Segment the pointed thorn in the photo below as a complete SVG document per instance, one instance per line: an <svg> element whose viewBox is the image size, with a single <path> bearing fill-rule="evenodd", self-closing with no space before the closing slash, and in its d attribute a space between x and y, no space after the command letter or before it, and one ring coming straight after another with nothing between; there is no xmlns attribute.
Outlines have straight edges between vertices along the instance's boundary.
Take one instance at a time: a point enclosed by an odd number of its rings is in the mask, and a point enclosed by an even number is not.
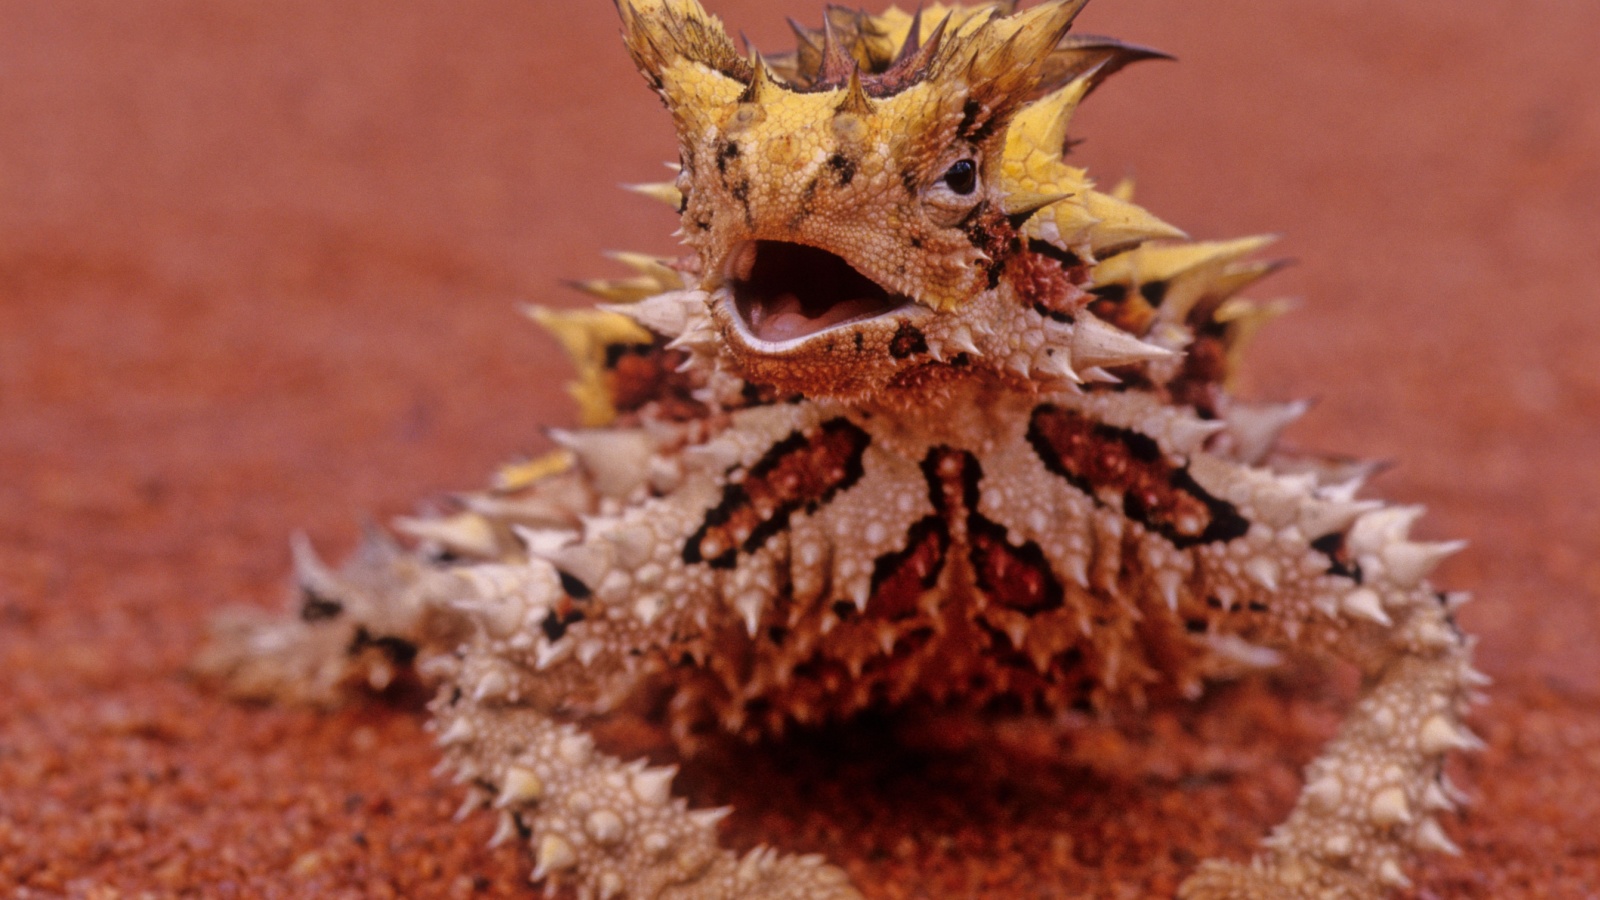
<svg viewBox="0 0 1600 900"><path fill-rule="evenodd" d="M694 810L687 812L688 818L697 826L708 829L713 829L732 812L732 807L718 807L720 808Z"/></svg>
<svg viewBox="0 0 1600 900"><path fill-rule="evenodd" d="M291 537L291 554L297 581L304 587L320 592L337 593L337 578L334 572L322 561L308 535L302 531L296 531Z"/></svg>
<svg viewBox="0 0 1600 900"><path fill-rule="evenodd" d="M670 207L675 210L681 210L684 202L684 196L677 186L670 182L661 182L657 183L624 183L619 186L626 190L650 198Z"/></svg>
<svg viewBox="0 0 1600 900"><path fill-rule="evenodd" d="M541 880L553 872L564 871L576 865L577 857L573 847L564 839L557 835L547 834L538 843L536 857L536 866L532 880Z"/></svg>
<svg viewBox="0 0 1600 900"><path fill-rule="evenodd" d="M1405 874L1399 863L1393 859L1388 859L1381 864L1378 871L1379 880L1392 888L1403 889L1411 886L1412 882Z"/></svg>
<svg viewBox="0 0 1600 900"><path fill-rule="evenodd" d="M514 815L508 811L501 811L496 828L487 845L488 849L496 849L519 835L519 830Z"/></svg>
<svg viewBox="0 0 1600 900"><path fill-rule="evenodd" d="M1483 741L1465 727L1452 722L1445 715L1437 715L1430 718L1424 725L1418 737L1418 747L1425 753L1432 755L1454 750L1469 752L1481 751L1487 746Z"/></svg>
<svg viewBox="0 0 1600 900"><path fill-rule="evenodd" d="M1417 584L1445 559L1465 548L1468 542L1458 541L1426 543L1403 541L1394 543L1385 548L1382 554L1388 573L1395 583L1408 587Z"/></svg>
<svg viewBox="0 0 1600 900"><path fill-rule="evenodd" d="M497 807L503 808L515 805L520 806L535 802L543 797L545 789L543 782L532 770L517 766L511 766L507 770L502 783L501 791L495 801Z"/></svg>
<svg viewBox="0 0 1600 900"><path fill-rule="evenodd" d="M734 605L746 625L749 636L754 637L758 632L762 615L766 605L766 599L762 594L756 591L751 591L742 595L736 600Z"/></svg>
<svg viewBox="0 0 1600 900"><path fill-rule="evenodd" d="M1393 622L1383 609L1381 601L1377 593L1367 588L1359 588L1346 595L1341 602L1341 607L1346 614L1352 617L1365 620L1386 627L1392 626Z"/></svg>
<svg viewBox="0 0 1600 900"><path fill-rule="evenodd" d="M482 792L475 788L468 790L463 802L452 817L452 822L459 823L464 821L484 805L485 798Z"/></svg>
<svg viewBox="0 0 1600 900"><path fill-rule="evenodd" d="M1026 191L1019 191L1006 196L1002 202L1002 210L1014 228L1021 228L1036 212L1073 196L1070 192L1039 193Z"/></svg>
<svg viewBox="0 0 1600 900"><path fill-rule="evenodd" d="M1269 591L1276 591L1278 586L1279 570L1277 565L1273 560L1263 557L1256 557L1249 560L1244 566L1245 572L1251 579L1263 588Z"/></svg>
<svg viewBox="0 0 1600 900"><path fill-rule="evenodd" d="M891 69L906 62L917 55L922 45L921 36L921 30L923 10L921 5L919 4L913 15L906 38L891 65Z"/></svg>
<svg viewBox="0 0 1600 900"><path fill-rule="evenodd" d="M1458 806L1468 806L1471 801L1470 797L1463 791L1454 785L1448 777L1442 774L1437 779L1438 786L1447 798Z"/></svg>
<svg viewBox="0 0 1600 900"><path fill-rule="evenodd" d="M1437 782L1430 782L1423 790L1421 801L1423 808L1435 812L1453 812L1457 806Z"/></svg>
<svg viewBox="0 0 1600 900"><path fill-rule="evenodd" d="M1436 820L1430 818L1422 821L1414 835L1414 843L1421 850L1441 853L1452 856L1459 856L1462 852L1460 847L1450 840Z"/></svg>
<svg viewBox="0 0 1600 900"><path fill-rule="evenodd" d="M1379 827L1403 824L1410 824L1414 819L1403 788L1396 786L1379 791L1372 799L1369 809L1369 814L1373 823Z"/></svg>
<svg viewBox="0 0 1600 900"><path fill-rule="evenodd" d="M958 326L947 336L945 341L946 345L958 351L972 355L978 355L980 352L973 340L970 330L963 326Z"/></svg>
<svg viewBox="0 0 1600 900"><path fill-rule="evenodd" d="M1173 351L1141 340L1133 335L1098 319L1086 312L1081 312L1074 325L1071 351L1073 365L1094 367L1117 366L1172 357Z"/></svg>
<svg viewBox="0 0 1600 900"><path fill-rule="evenodd" d="M777 98L782 89L775 74L771 70L764 58L758 51L752 49L749 63L753 72L751 82L739 99L741 103L765 104Z"/></svg>
<svg viewBox="0 0 1600 900"><path fill-rule="evenodd" d="M1325 812L1333 810L1337 808L1343 796L1343 784L1336 777L1324 775L1306 784L1303 792L1309 803L1318 809Z"/></svg>
<svg viewBox="0 0 1600 900"><path fill-rule="evenodd" d="M871 117L875 110L874 104L866 92L862 83L860 68L853 66L850 71L849 80L844 97L835 109L836 114L851 114L863 118Z"/></svg>
<svg viewBox="0 0 1600 900"><path fill-rule="evenodd" d="M671 799L671 784L678 770L674 765L664 767L648 768L635 774L632 779L632 789L636 796L643 802L649 805L660 806L664 805Z"/></svg>
<svg viewBox="0 0 1600 900"><path fill-rule="evenodd" d="M459 718L452 721L447 729L439 735L436 741L437 746L446 747L465 742L473 737L473 730L470 724L463 718Z"/></svg>
<svg viewBox="0 0 1600 900"><path fill-rule="evenodd" d="M859 71L856 62L833 28L832 16L823 15L823 31L822 61L818 79L819 84L829 86L845 84L853 72Z"/></svg>
<svg viewBox="0 0 1600 900"><path fill-rule="evenodd" d="M1169 611L1176 612L1180 598L1179 593L1183 578L1176 572L1169 569L1158 572L1155 577L1155 581L1162 598Z"/></svg>

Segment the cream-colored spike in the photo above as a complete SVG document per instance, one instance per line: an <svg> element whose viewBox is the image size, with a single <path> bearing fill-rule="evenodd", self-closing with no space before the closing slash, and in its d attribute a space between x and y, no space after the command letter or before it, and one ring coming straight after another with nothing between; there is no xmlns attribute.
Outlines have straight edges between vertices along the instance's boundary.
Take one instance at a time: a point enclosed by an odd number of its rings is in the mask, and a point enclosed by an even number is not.
<svg viewBox="0 0 1600 900"><path fill-rule="evenodd" d="M1381 507L1380 501L1310 500L1300 507L1298 526L1307 539L1313 540L1347 529L1358 517Z"/></svg>
<svg viewBox="0 0 1600 900"><path fill-rule="evenodd" d="M1387 574L1394 584L1404 587L1415 586L1445 559L1465 548L1468 542L1459 540L1446 542L1418 542L1402 541L1391 544L1382 551L1381 555Z"/></svg>
<svg viewBox="0 0 1600 900"><path fill-rule="evenodd" d="M548 433L553 441L574 453L579 463L592 476L594 488L605 496L623 498L645 483L648 473L647 463L657 446L656 438L645 429L613 429L571 430L551 429Z"/></svg>
<svg viewBox="0 0 1600 900"><path fill-rule="evenodd" d="M1261 462L1276 445L1283 431L1309 411L1310 403L1305 400L1285 403L1264 403L1252 404L1235 402L1230 404L1224 413L1235 456L1241 461L1252 464Z"/></svg>
<svg viewBox="0 0 1600 900"><path fill-rule="evenodd" d="M662 290L680 289L683 285L682 275L672 266L671 259L648 254L626 251L608 251L604 255L635 271L639 275L650 277L660 285Z"/></svg>
<svg viewBox="0 0 1600 900"><path fill-rule="evenodd" d="M334 571L322 561L308 535L300 530L292 535L290 542L293 566L296 580L302 589L329 597L336 597L340 592L340 582Z"/></svg>
<svg viewBox="0 0 1600 900"><path fill-rule="evenodd" d="M650 183L629 183L620 185L625 189L657 201L668 206L675 211L682 209L684 201L683 194L674 182L652 182Z"/></svg>
<svg viewBox="0 0 1600 900"><path fill-rule="evenodd" d="M497 558L501 551L500 542L493 525L477 513L469 511L446 517L399 517L392 524L397 531L421 540L434 542L457 554L487 559Z"/></svg>
<svg viewBox="0 0 1600 900"><path fill-rule="evenodd" d="M1414 835L1414 843L1419 849L1429 852L1436 852L1451 856L1458 856L1462 854L1462 850L1447 836L1436 820L1430 818L1422 821L1418 826Z"/></svg>
<svg viewBox="0 0 1600 900"><path fill-rule="evenodd" d="M704 327L708 322L706 312L706 293L695 290L683 290L660 293L633 304L601 306L601 309L626 316L650 331L669 338L675 338L690 330L691 326Z"/></svg>
<svg viewBox="0 0 1600 900"><path fill-rule="evenodd" d="M1385 627L1393 626L1393 621L1384 610L1379 594L1365 587L1356 589L1345 595L1341 602L1341 607L1346 614L1354 618L1366 620Z"/></svg>
<svg viewBox="0 0 1600 900"><path fill-rule="evenodd" d="M1414 505L1387 507L1377 510L1358 519L1349 532L1346 543L1351 553L1356 555L1379 554L1391 544L1405 539L1414 523L1425 512L1423 507Z"/></svg>
<svg viewBox="0 0 1600 900"><path fill-rule="evenodd" d="M1076 367L1111 367L1172 357L1173 351L1143 341L1098 319L1086 311L1081 311L1074 320L1071 350L1072 364Z"/></svg>

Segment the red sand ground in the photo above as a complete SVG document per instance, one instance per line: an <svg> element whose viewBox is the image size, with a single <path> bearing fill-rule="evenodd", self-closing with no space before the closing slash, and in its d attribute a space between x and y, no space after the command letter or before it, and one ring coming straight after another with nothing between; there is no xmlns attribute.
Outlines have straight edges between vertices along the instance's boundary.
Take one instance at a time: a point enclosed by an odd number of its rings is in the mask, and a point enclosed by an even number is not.
<svg viewBox="0 0 1600 900"><path fill-rule="evenodd" d="M0 1L0 889L15 897L527 897L522 850L482 851L491 822L447 823L459 793L430 779L431 745L412 712L382 703L333 715L234 706L196 690L180 674L210 615L226 603L279 603L293 528L342 553L361 515L392 516L430 493L476 484L496 461L543 444L537 425L570 421L558 352L517 315L518 301L579 302L556 279L606 272L602 248L668 249L671 215L612 186L655 176L672 149L665 117L628 67L608 3L543 0L279 0L275 3ZM1246 388L1255 396L1320 398L1296 440L1400 462L1378 485L1387 496L1429 505L1425 534L1473 540L1442 580L1479 595L1464 617L1498 686L1477 720L1491 750L1456 767L1480 802L1450 829L1468 855L1425 864L1414 897L1600 897L1600 424L1600 320L1594 283L1600 236L1600 3L1098 0L1084 27L1175 51L1183 64L1147 64L1117 78L1080 119L1081 154L1105 180L1137 173L1146 204L1202 237L1281 231L1280 251L1302 261L1266 288L1307 300L1257 347ZM1298 769L1336 722L1349 690L1289 677L1224 688L1199 707L1157 711L1124 732L1013 723L941 752L896 750L869 728L693 764L679 782L699 803L737 803L728 841L825 852L851 870L871 897L1141 897L1165 894L1199 856L1244 853L1292 801ZM711 3L766 48L785 45L783 13L817 18L811 4Z"/></svg>

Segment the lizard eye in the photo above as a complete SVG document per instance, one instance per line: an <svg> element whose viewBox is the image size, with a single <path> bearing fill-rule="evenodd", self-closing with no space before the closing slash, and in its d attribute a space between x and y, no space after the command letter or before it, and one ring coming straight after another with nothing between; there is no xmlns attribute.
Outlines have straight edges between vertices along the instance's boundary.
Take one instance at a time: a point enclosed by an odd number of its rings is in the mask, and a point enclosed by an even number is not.
<svg viewBox="0 0 1600 900"><path fill-rule="evenodd" d="M929 218L934 224L944 227L954 226L971 213L980 199L981 169L976 157L965 154L973 152L968 148L964 154L958 157L939 175L922 189L922 199Z"/></svg>
<svg viewBox="0 0 1600 900"><path fill-rule="evenodd" d="M961 159L952 164L943 177L944 183L955 193L962 196L970 195L977 188L977 168L975 162L970 159Z"/></svg>

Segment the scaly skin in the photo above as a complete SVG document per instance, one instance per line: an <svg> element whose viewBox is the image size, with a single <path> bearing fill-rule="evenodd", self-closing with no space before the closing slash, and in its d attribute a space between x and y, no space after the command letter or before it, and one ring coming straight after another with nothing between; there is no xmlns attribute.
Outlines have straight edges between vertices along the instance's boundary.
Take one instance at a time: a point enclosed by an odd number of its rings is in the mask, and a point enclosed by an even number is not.
<svg viewBox="0 0 1600 900"><path fill-rule="evenodd" d="M586 897L837 898L857 896L842 873L819 860L755 850L740 859L717 844L718 811L691 811L669 791L673 773L601 754L579 726L641 696L665 696L665 722L686 753L715 731L756 737L906 702L981 710L1003 700L1046 711L1197 695L1206 679L1273 664L1288 651L1338 657L1361 669L1366 687L1337 736L1310 766L1301 800L1248 864L1208 861L1179 889L1181 898L1378 898L1407 883L1405 867L1417 850L1456 852L1434 817L1459 802L1439 771L1445 754L1477 743L1461 723L1476 676L1451 613L1460 598L1436 592L1425 576L1455 546L1407 540L1416 511L1354 498L1362 467L1278 451L1275 436L1303 407L1244 405L1223 390L1241 345L1276 308L1236 297L1274 267L1244 260L1267 241L1194 242L1063 161L1071 112L1108 73L1154 52L1065 33L1083 0L1013 10L1001 3L869 16L834 8L789 57L745 58L695 0L640 0L620 5L628 49L677 122L682 166L676 183L639 188L680 208L689 256L672 261L622 254L637 278L583 285L612 303L590 312L534 311L576 360L584 430L555 433L563 451L503 470L494 489L467 497L458 515L398 523L421 544L411 553L380 537L338 574L297 547L302 615L283 622L240 617L222 625L199 665L238 694L326 704L408 673L440 686L431 708L447 763L502 820L496 839L528 842L538 878Z"/></svg>

